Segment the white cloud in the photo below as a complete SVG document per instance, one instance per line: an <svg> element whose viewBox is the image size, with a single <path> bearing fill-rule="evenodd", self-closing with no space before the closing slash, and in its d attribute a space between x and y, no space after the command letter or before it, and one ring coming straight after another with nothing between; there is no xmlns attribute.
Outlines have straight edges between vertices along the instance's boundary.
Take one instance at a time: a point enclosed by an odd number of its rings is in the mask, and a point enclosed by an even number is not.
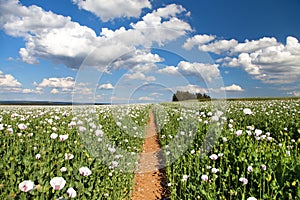
<svg viewBox="0 0 300 200"><path fill-rule="evenodd" d="M163 61L163 60L158 54L154 54L147 52L139 50L137 50L134 57L129 58L127 61L127 62L138 63L154 63Z"/></svg>
<svg viewBox="0 0 300 200"><path fill-rule="evenodd" d="M36 94L40 93L40 91L38 90L30 89L26 88L22 90L21 93L26 94L31 94L29 93Z"/></svg>
<svg viewBox="0 0 300 200"><path fill-rule="evenodd" d="M114 69L118 69L121 68L130 70L134 72L147 72L152 71L157 68L155 63L160 62L161 62L165 59L161 58L158 54L152 54L152 53L145 50L137 50L129 54L127 54L119 58L115 61L113 62L111 67Z"/></svg>
<svg viewBox="0 0 300 200"><path fill-rule="evenodd" d="M22 89L22 84L13 76L10 74L4 74L1 70L0 72L0 93L7 93L5 92L14 93L21 93L25 94L32 93L37 93L37 91L31 89L23 88Z"/></svg>
<svg viewBox="0 0 300 200"><path fill-rule="evenodd" d="M198 85L188 84L189 85L181 86L177 86L175 89L175 90L180 91L187 91L191 93L199 93L203 94L206 93L206 95L208 91L206 89L199 86Z"/></svg>
<svg viewBox="0 0 300 200"><path fill-rule="evenodd" d="M240 67L239 63L237 59L237 58L226 56L227 57L217 59L216 61L217 63L221 63L224 65L222 66L233 67Z"/></svg>
<svg viewBox="0 0 300 200"><path fill-rule="evenodd" d="M165 66L167 67L158 70L157 72L162 74L166 74L173 75L179 74L178 69L177 67L171 66Z"/></svg>
<svg viewBox="0 0 300 200"><path fill-rule="evenodd" d="M156 96L154 97L163 96L163 94L161 93L154 92L149 95L151 96Z"/></svg>
<svg viewBox="0 0 300 200"><path fill-rule="evenodd" d="M103 84L99 85L99 89L104 89L109 90L110 89L114 89L113 85L110 83L106 83L108 84Z"/></svg>
<svg viewBox="0 0 300 200"><path fill-rule="evenodd" d="M252 41L247 40L246 39L244 43L238 43L238 41L234 39L229 40L215 40L216 39L216 36L212 35L207 35L203 34L205 35L196 35L191 38L187 39L183 46L184 48L189 50L190 49L194 46L198 46L198 49L202 51L216 53L216 54L220 54L226 52L227 52L231 54L240 53L249 53L265 48L272 46L276 46L280 45L274 37L264 37L257 40L250 40ZM210 42L214 40L216 41L209 43Z"/></svg>
<svg viewBox="0 0 300 200"><path fill-rule="evenodd" d="M242 53L235 57L227 57L223 59L223 66L236 67L242 67L247 73L251 75L256 79L258 79L266 83L279 84L284 84L293 83L299 81L300 77L300 44L296 38L289 36L286 40L286 45L283 44L262 48L251 53Z"/></svg>
<svg viewBox="0 0 300 200"><path fill-rule="evenodd" d="M131 26L137 29L143 29L149 27L155 27L165 25L167 25L162 22L163 17L165 19L178 20L178 18L176 18L177 13L178 14L186 11L181 5L171 4L164 7L165 8L160 8L156 10L151 13L149 13L144 16L143 15L142 21L139 21L135 24L131 24Z"/></svg>
<svg viewBox="0 0 300 200"><path fill-rule="evenodd" d="M59 78L53 77L51 78L47 78L43 79L41 83L39 83L37 87L43 88L47 87L54 88L73 88L75 83L74 78L72 77L67 77Z"/></svg>
<svg viewBox="0 0 300 200"><path fill-rule="evenodd" d="M59 78L55 77L51 77L49 78L44 78L40 83L34 82L35 87L36 86L35 90L27 91L27 92L43 94L43 93L47 93L49 90L51 94L57 94L59 93L64 94L68 94L70 95L75 93L76 94L82 94L86 95L89 94L93 94L93 90L94 88L87 86L89 85L78 83L76 84L76 88L74 88L75 84L75 81L73 77L65 77ZM76 90L76 91L73 90L77 89Z"/></svg>
<svg viewBox="0 0 300 200"><path fill-rule="evenodd" d="M189 24L177 18L176 16L186 11L183 7L175 4L165 6L145 15L140 21L130 24L131 28L127 30L123 27L113 31L103 27L99 37L90 27L83 26L76 22L71 21L71 18L55 14L50 11L46 11L35 5L27 7L22 5L16 0L10 1L1 1L0 6L1 18L0 27L9 35L17 37L22 37L26 40L26 45L18 51L23 61L30 64L37 64L40 58L49 60L55 63L61 63L71 68L79 68L83 60L88 56L91 51L97 49L96 53L88 59L86 64L92 66L97 66L101 70L110 62L119 56L136 49L136 46L148 46L153 44L154 42L162 45L166 42L173 40L192 30ZM137 6L142 3L146 1L134 2ZM104 4L115 4L106 0ZM91 1L81 2L84 3L94 3ZM117 1L120 3L128 1ZM146 57L148 55L140 55Z"/></svg>
<svg viewBox="0 0 300 200"><path fill-rule="evenodd" d="M89 87L79 86L80 87L76 87L77 92L76 90L76 92L74 91L71 92L74 93L78 95L79 94L88 95L90 96L87 96L91 98L92 96L90 95L94 94L94 88ZM77 96L76 96L77 98L79 97ZM84 98L83 99L84 101Z"/></svg>
<svg viewBox="0 0 300 200"><path fill-rule="evenodd" d="M228 51L238 45L238 41L237 41L233 39L230 40L218 40L212 43L200 45L199 44L198 48L200 51L209 52L211 52L216 54L220 54L224 52Z"/></svg>
<svg viewBox="0 0 300 200"><path fill-rule="evenodd" d="M205 44L215 39L217 37L213 35L209 35L203 34L205 35L196 35L191 38L188 38L184 44L183 43L183 48L187 49L188 50L192 49L194 46L199 45L197 46L204 44Z"/></svg>
<svg viewBox="0 0 300 200"><path fill-rule="evenodd" d="M144 96L146 97L139 97L138 100L147 101L152 101L155 99L150 97Z"/></svg>
<svg viewBox="0 0 300 200"><path fill-rule="evenodd" d="M14 89L19 88L23 85L16 79L10 74L4 74L1 70L0 72L0 88L3 89Z"/></svg>
<svg viewBox="0 0 300 200"><path fill-rule="evenodd" d="M12 0L8 1L1 1L0 4L1 15L2 19L0 22L0 26L3 26L4 30L10 35L15 36L21 36L26 37L30 34L34 34L39 32L48 31L51 29L57 29L65 27L66 24L70 22L70 17L66 17L52 13L51 11L47 12L43 10L43 9L39 7L34 5L27 7L21 5L18 0Z"/></svg>
<svg viewBox="0 0 300 200"><path fill-rule="evenodd" d="M232 86L221 87L220 90L230 92L243 92L244 90L241 86L234 84L230 85Z"/></svg>
<svg viewBox="0 0 300 200"><path fill-rule="evenodd" d="M27 93L32 93L34 91L30 89L24 89L23 88L22 93L29 94Z"/></svg>
<svg viewBox="0 0 300 200"><path fill-rule="evenodd" d="M57 63L62 63L69 67L78 68L80 63L97 44L100 38L96 36L95 32L91 29L85 26L82 26L76 22L72 22L70 17L55 14L50 11L45 11L41 8L35 5L27 7L22 5L16 0L10 1L0 1L0 11L2 15L0 26L8 35L23 37L26 41L26 47L20 49L19 52L23 61L30 64L34 64L38 63L38 58L42 58L51 60Z"/></svg>
<svg viewBox="0 0 300 200"><path fill-rule="evenodd" d="M53 88L50 93L53 94L58 94L59 92L59 90L55 88Z"/></svg>
<svg viewBox="0 0 300 200"><path fill-rule="evenodd" d="M175 39L186 34L187 32L192 30L191 26L186 22L177 18L176 15L187 11L182 6L174 4L171 4L153 11L154 12L148 13L141 18L143 19L135 23L130 24L131 28L127 30L123 27L113 31L106 28L103 28L100 35L106 38L113 38L113 39L127 45L139 46L139 45L148 47L155 43L162 45L167 42Z"/></svg>
<svg viewBox="0 0 300 200"><path fill-rule="evenodd" d="M84 9L93 13L104 21L107 21L111 19L125 17L139 17L143 8L151 8L151 4L149 0L113 0L109 1L105 0L72 0L74 4L77 4L80 9Z"/></svg>
<svg viewBox="0 0 300 200"><path fill-rule="evenodd" d="M180 71L187 75L199 75L205 78L205 80L209 81L209 82L213 79L219 76L219 72L218 65L216 64L196 63L198 62L192 63L184 61L181 61L177 66L179 70Z"/></svg>
<svg viewBox="0 0 300 200"><path fill-rule="evenodd" d="M180 61L176 67L172 66L168 66L157 71L158 73L162 73L172 75L176 75L180 74L188 76L195 76L206 81L211 82L211 81L219 78L220 76L220 72L218 68L219 66L220 65L216 64L197 63L197 62L192 63L185 61Z"/></svg>
<svg viewBox="0 0 300 200"><path fill-rule="evenodd" d="M168 5L162 8L158 8L157 10L153 12L153 15L165 18L168 18L176 16L178 14L186 11L187 10L180 5L172 4L171 4L169 5Z"/></svg>
<svg viewBox="0 0 300 200"><path fill-rule="evenodd" d="M249 53L265 48L273 46L278 46L280 43L277 42L276 38L272 37L273 38L265 37L264 37L257 40L250 40L252 41L246 40L244 43L240 43L235 46L231 50L232 53Z"/></svg>
<svg viewBox="0 0 300 200"><path fill-rule="evenodd" d="M87 27L81 26L78 23L70 22L63 28L59 29L53 29L48 32L38 32L38 36L34 36L30 35L27 40L26 48L20 48L20 54L23 61L32 64L38 63L37 58L42 58L51 60L57 63L62 63L69 67L74 68L78 68L84 58L88 55L90 51L94 49L96 44L100 42L100 38L96 36L95 32Z"/></svg>
<svg viewBox="0 0 300 200"><path fill-rule="evenodd" d="M153 71L157 68L157 65L153 63L147 63L143 64L137 64L132 66L132 68L128 69L132 72L138 72L145 73Z"/></svg>
<svg viewBox="0 0 300 200"><path fill-rule="evenodd" d="M211 43L207 43L205 40L209 41L209 37L205 35L202 38L197 35L192 38L189 38L183 46L187 49L191 48L197 44L200 51L212 52L217 54L221 54L225 53L225 57L221 57L215 61L223 66L232 67L240 67L253 77L266 83L275 84L286 84L298 82L300 78L300 44L297 38L290 36L286 38L286 43L285 45L277 41L277 39L273 37L264 37L257 40L245 40L245 42L241 43L233 39L229 40L216 40Z"/></svg>
<svg viewBox="0 0 300 200"><path fill-rule="evenodd" d="M144 74L140 72L135 72L137 73L129 74L125 74L124 77L130 80L142 80L152 82L156 80L157 79L153 76L147 76Z"/></svg>

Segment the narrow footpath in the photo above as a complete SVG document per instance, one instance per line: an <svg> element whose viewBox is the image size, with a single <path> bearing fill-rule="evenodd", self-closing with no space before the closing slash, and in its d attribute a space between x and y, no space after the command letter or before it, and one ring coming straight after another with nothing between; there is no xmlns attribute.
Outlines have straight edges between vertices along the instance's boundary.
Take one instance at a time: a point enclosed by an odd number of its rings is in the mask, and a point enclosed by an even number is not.
<svg viewBox="0 0 300 200"><path fill-rule="evenodd" d="M133 190L132 200L158 200L167 199L166 184L167 184L165 171L161 167L163 157L159 155L160 146L159 143L154 119L154 115L151 109L149 111L149 120L147 125L146 134L145 140L143 146L143 153L141 153L139 160L139 165L136 174L135 174Z"/></svg>

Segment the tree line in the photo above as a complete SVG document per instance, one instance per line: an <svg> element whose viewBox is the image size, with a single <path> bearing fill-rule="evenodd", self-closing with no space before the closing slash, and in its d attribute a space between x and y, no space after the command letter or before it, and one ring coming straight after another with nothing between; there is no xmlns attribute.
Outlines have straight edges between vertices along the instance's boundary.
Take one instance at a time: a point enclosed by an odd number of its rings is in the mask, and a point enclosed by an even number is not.
<svg viewBox="0 0 300 200"><path fill-rule="evenodd" d="M191 93L187 91L177 91L175 92L177 93L173 94L172 101L177 101L194 100L208 100L212 98L208 95L204 93L205 94L197 93Z"/></svg>

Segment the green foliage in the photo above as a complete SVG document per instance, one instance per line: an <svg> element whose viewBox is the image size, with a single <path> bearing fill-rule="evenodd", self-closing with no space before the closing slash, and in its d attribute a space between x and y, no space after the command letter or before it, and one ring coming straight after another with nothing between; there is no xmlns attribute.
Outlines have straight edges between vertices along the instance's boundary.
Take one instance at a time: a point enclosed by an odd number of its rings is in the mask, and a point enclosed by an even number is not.
<svg viewBox="0 0 300 200"><path fill-rule="evenodd" d="M300 100L270 100L268 101L235 101L227 102L227 106L222 111L213 109L213 102L194 102L166 103L153 106L159 138L163 151L168 181L168 188L171 199L245 199L252 197L259 199L300 199L300 156L299 152L300 144ZM71 187L77 191L77 199L131 199L134 172L124 171L135 167L143 143L150 105L132 105L130 106L97 106L94 111L84 110L77 115L73 113L71 107L51 106L1 107L0 124L0 178L0 199L56 199L60 197L68 198L66 191ZM49 180L55 177L63 177L66 181L66 185L60 190L53 190ZM35 186L31 192L22 192L18 187L23 180L30 180L34 182ZM93 173L88 176L83 176L79 173L79 169L84 166L88 167ZM118 161L119 168L111 166L112 161ZM58 138L63 135L68 135L67 139L62 141ZM127 156L122 157L124 151L130 153L130 160ZM49 137L54 133L58 135L54 140ZM67 160L66 155L72 154L74 158ZM67 171L61 172L61 167L66 167ZM249 108L251 112L244 112L244 108ZM117 151L107 151L108 147ZM36 158L36 154L40 154L40 159Z"/></svg>
<svg viewBox="0 0 300 200"><path fill-rule="evenodd" d="M124 149L128 149L137 155L141 151L141 147L143 142L144 129L138 127L141 125L145 126L148 118L148 107L144 106L124 107L103 106L97 107L96 112L99 118L98 122L101 127L95 126L91 123L92 115L83 113L82 116L73 116L72 107L1 107L0 154L1 158L0 167L0 199L55 199L68 196L66 192L69 187L73 187L77 193L77 199L130 199L134 174L132 172L124 173L117 168L115 169L110 166L104 152L97 151L98 158L92 155L97 150L102 150L107 149L105 142L109 143L116 148ZM66 181L66 185L60 190L53 190L50 184L50 180L55 177L63 177ZM22 192L18 187L20 183L25 180L30 180L34 182L35 186L33 190L29 192ZM83 176L79 173L79 169L84 166L88 167L93 173L89 176ZM100 129L103 131L102 142L99 142L99 137L95 137L95 131ZM121 164L122 158L115 159L118 152L108 155ZM59 135L69 135L66 140L60 142ZM69 160L65 160L65 155L69 153L75 157ZM118 126L115 122L120 122L123 126L127 125L126 130ZM49 138L52 133L56 133L58 137L54 139ZM22 130L17 125L23 124L28 127ZM80 127L86 127L85 132L80 132ZM67 168L66 173L59 170L63 167ZM88 152L87 147L96 150ZM36 159L36 154L40 154L40 158ZM9 132L9 128L13 128L13 132ZM113 115L118 112L123 114ZM72 121L77 126L72 126ZM88 140L90 144L85 144ZM136 159L133 155L131 159ZM137 128L133 129L134 124Z"/></svg>
<svg viewBox="0 0 300 200"><path fill-rule="evenodd" d="M195 100L209 100L210 98L207 94L195 93L196 94L192 93L191 93L187 91L177 91L174 95L173 93L172 100L174 102L178 101Z"/></svg>
<svg viewBox="0 0 300 200"><path fill-rule="evenodd" d="M299 152L300 142L300 101L275 101L237 102L227 102L226 112L217 121L222 129L210 151L205 151L205 145L209 144L207 136L210 130L217 130L213 128L216 113L208 103L195 103L183 106L179 104L164 104L164 110L158 106L155 110L160 139L162 146L169 145L165 150L165 159L171 162L166 168L169 185L170 199L245 199L252 197L259 199L299 199L300 179L300 156ZM177 153L181 147L177 146L177 151L171 148L172 141L184 140L188 136L193 137L193 141L177 160L174 157L173 152ZM251 109L252 113L247 115L243 111L244 107ZM184 124L192 124L197 120L197 125L192 131L190 126ZM213 154L218 155L216 161L209 158ZM202 180L202 175L208 175L208 181ZM243 177L249 181L244 185L241 181ZM187 182L182 179L184 175L188 176ZM213 168L217 169L216 173L211 172ZM181 136L180 132L184 132L186 136ZM261 167L266 165L266 171Z"/></svg>

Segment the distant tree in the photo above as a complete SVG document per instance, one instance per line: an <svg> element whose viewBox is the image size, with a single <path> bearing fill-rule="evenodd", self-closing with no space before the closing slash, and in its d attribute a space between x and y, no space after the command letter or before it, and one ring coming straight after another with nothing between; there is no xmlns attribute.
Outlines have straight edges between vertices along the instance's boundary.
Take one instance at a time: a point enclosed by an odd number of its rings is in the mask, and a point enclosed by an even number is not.
<svg viewBox="0 0 300 200"><path fill-rule="evenodd" d="M196 99L201 100L206 99L210 99L210 95L209 97L208 95L204 93L205 94L197 93L191 93L187 91L176 91L176 92L172 97L172 101L177 101L194 100Z"/></svg>
<svg viewBox="0 0 300 200"><path fill-rule="evenodd" d="M202 99L203 97L204 96L200 93L196 93L196 98L198 99Z"/></svg>
<svg viewBox="0 0 300 200"><path fill-rule="evenodd" d="M203 96L203 98L207 99L211 99L211 97L204 93Z"/></svg>
<svg viewBox="0 0 300 200"><path fill-rule="evenodd" d="M173 94L172 100L173 102L178 101L178 99L176 95L177 94Z"/></svg>
<svg viewBox="0 0 300 200"><path fill-rule="evenodd" d="M186 91L177 91L173 96L173 101L181 101L193 99L197 99L196 98L195 94L190 93Z"/></svg>

